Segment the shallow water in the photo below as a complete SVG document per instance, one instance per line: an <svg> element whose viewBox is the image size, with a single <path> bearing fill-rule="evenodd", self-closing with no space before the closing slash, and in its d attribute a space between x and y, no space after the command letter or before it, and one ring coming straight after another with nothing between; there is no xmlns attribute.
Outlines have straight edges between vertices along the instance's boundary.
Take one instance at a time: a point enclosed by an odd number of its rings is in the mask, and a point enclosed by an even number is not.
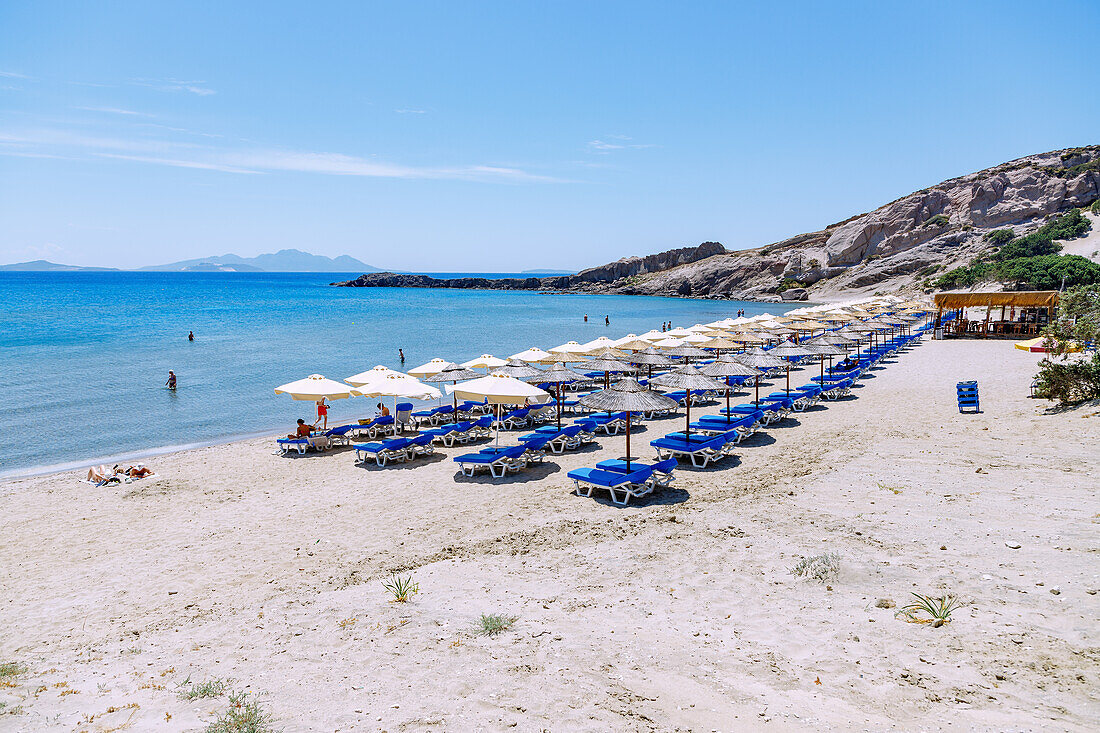
<svg viewBox="0 0 1100 733"><path fill-rule="evenodd" d="M18 475L47 467L91 463L94 459L223 440L291 428L298 417L314 420L314 406L273 394L274 386L317 372L338 380L380 364L401 369L396 350L403 347L408 369L437 357L460 362L486 352L504 357L532 346L548 348L567 341L645 332L668 320L681 327L731 316L741 307L750 315L787 310L782 305L614 295L545 295L529 292L415 289L335 288L328 283L353 277L359 273L0 273L0 299L7 305L0 317L0 475ZM372 414L373 401L357 398L335 402L330 412L330 423ZM175 393L164 388L169 368L178 374L179 386ZM186 340L189 329L197 334L194 343Z"/></svg>

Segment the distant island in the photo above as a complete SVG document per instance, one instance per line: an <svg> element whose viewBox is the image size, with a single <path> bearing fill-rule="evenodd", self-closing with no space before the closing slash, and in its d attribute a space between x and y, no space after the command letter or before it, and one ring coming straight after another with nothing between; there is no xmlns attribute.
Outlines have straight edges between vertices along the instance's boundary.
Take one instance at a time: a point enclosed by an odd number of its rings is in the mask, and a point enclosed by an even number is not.
<svg viewBox="0 0 1100 733"><path fill-rule="evenodd" d="M149 272L367 272L376 272L380 270L347 255L343 255L333 258L309 253L295 249L284 249L274 253L263 254L255 257L243 257L233 254L186 260L167 264L143 267L135 270ZM0 271L49 272L79 271L84 272L107 271L122 271L117 268L88 267L60 264L42 260L0 265Z"/></svg>

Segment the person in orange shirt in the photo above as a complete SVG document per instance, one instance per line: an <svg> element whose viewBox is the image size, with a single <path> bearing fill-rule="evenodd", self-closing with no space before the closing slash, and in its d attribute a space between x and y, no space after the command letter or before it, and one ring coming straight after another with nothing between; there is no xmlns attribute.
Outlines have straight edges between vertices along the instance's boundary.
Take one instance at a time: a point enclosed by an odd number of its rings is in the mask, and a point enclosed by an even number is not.
<svg viewBox="0 0 1100 733"><path fill-rule="evenodd" d="M377 416L389 416L390 412L388 408L382 403L377 404L378 411Z"/></svg>
<svg viewBox="0 0 1100 733"><path fill-rule="evenodd" d="M325 401L325 398L323 398L317 402L317 422L322 422L322 429L327 430L327 418L329 406ZM316 421L313 425L317 425Z"/></svg>

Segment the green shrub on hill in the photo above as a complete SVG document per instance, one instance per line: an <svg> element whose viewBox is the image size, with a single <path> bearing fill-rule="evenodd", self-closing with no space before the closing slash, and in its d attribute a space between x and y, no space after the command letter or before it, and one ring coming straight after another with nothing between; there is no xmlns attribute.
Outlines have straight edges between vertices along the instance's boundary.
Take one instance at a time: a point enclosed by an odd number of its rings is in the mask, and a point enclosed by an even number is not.
<svg viewBox="0 0 1100 733"><path fill-rule="evenodd" d="M1095 200L1090 207L1090 211L1094 214L1100 215L1100 199Z"/></svg>
<svg viewBox="0 0 1100 733"><path fill-rule="evenodd" d="M985 240L996 246L1001 246L1012 240L1015 236L1013 230L1009 229L999 229L988 232L983 236Z"/></svg>
<svg viewBox="0 0 1100 733"><path fill-rule="evenodd" d="M924 222L924 226L936 226L941 227L946 226L949 222L949 218L941 213L933 216Z"/></svg>
<svg viewBox="0 0 1100 733"><path fill-rule="evenodd" d="M1054 242L1050 237L1041 235L1037 232L1014 239L1003 246L993 257L997 261L1056 254L1063 248Z"/></svg>
<svg viewBox="0 0 1100 733"><path fill-rule="evenodd" d="M1059 289L1064 281L1066 286L1089 285L1100 282L1100 265L1084 257L1077 255L1044 255L1007 260L996 265L996 276L1003 283L1014 283L1019 289L1052 290Z"/></svg>

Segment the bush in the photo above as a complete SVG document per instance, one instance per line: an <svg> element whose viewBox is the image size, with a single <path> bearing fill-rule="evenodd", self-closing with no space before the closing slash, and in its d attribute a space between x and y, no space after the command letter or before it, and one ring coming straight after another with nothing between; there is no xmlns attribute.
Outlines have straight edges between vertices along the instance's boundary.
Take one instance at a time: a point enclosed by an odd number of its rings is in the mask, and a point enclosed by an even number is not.
<svg viewBox="0 0 1100 733"><path fill-rule="evenodd" d="M994 267L992 263L976 261L967 266L952 269L932 282L933 286L939 289L951 289L971 286L981 281L988 279L993 275Z"/></svg>
<svg viewBox="0 0 1100 733"><path fill-rule="evenodd" d="M1061 216L1056 217L1048 222L1036 232L1048 235L1054 239L1074 239L1085 235L1091 228L1091 223L1082 213L1080 209L1074 209Z"/></svg>
<svg viewBox="0 0 1100 733"><path fill-rule="evenodd" d="M827 553L821 555L802 558L795 566L790 569L790 573L795 576L818 581L824 583L835 579L839 573L841 560L839 555L835 553Z"/></svg>
<svg viewBox="0 0 1100 733"><path fill-rule="evenodd" d="M1100 282L1100 265L1084 257L1077 255L1044 255L1012 259L999 263L996 268L996 276L1001 282L1013 283L1020 288L1039 290L1055 290L1060 288L1063 283L1067 286L1088 285Z"/></svg>
<svg viewBox="0 0 1100 733"><path fill-rule="evenodd" d="M1013 239L1005 245L994 255L994 259L1000 261L1021 258L1057 254L1061 249L1061 245L1055 244L1050 237L1036 233Z"/></svg>
<svg viewBox="0 0 1100 733"><path fill-rule="evenodd" d="M776 293L781 293L789 289L805 287L804 284L792 278L784 278L776 289Z"/></svg>
<svg viewBox="0 0 1100 733"><path fill-rule="evenodd" d="M934 226L941 227L946 226L949 222L949 218L941 213L933 216L923 223L924 226Z"/></svg>
<svg viewBox="0 0 1100 733"><path fill-rule="evenodd" d="M994 245L1001 246L1013 239L1015 235L1012 229L999 229L988 232L984 235L984 239Z"/></svg>
<svg viewBox="0 0 1100 733"><path fill-rule="evenodd" d="M1071 360L1058 360L1050 358L1043 359L1039 364L1040 370L1036 377L1036 395L1049 400L1054 400L1065 406L1088 400L1100 398L1100 352L1095 352L1091 359Z"/></svg>
<svg viewBox="0 0 1100 733"><path fill-rule="evenodd" d="M1100 215L1100 199L1096 200L1098 201L1094 201L1090 207L1090 211L1094 214Z"/></svg>

